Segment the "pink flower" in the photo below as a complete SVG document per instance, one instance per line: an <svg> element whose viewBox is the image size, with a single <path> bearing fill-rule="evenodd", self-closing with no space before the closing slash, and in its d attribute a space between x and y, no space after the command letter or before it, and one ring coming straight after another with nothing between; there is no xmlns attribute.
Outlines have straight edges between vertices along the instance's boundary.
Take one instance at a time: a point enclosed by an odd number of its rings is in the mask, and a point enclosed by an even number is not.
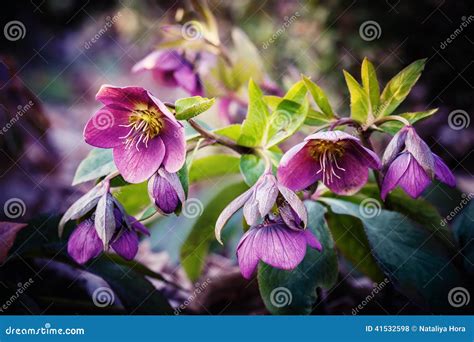
<svg viewBox="0 0 474 342"><path fill-rule="evenodd" d="M163 103L141 87L115 87L103 85L95 97L105 105L87 123L84 132L85 141L92 146L103 148L112 148L116 166L125 180L131 183L139 183L149 178L163 165L166 171L173 173L181 169L185 161L185 141L184 128Z"/></svg>

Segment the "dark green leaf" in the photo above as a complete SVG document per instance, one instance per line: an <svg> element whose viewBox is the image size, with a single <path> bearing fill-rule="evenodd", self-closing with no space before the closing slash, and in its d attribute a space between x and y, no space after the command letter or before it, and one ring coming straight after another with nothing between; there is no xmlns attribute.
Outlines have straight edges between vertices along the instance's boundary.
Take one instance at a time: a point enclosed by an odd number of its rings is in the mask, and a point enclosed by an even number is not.
<svg viewBox="0 0 474 342"><path fill-rule="evenodd" d="M206 111L212 107L216 100L213 98L210 99L199 96L192 97L180 99L175 102L176 119L181 120L187 120L192 118Z"/></svg>
<svg viewBox="0 0 474 342"><path fill-rule="evenodd" d="M113 172L117 170L113 160L113 153L112 149L101 149L97 148L90 151L86 158L80 163L77 169L73 180L72 185L76 185L84 182L93 180L101 177Z"/></svg>

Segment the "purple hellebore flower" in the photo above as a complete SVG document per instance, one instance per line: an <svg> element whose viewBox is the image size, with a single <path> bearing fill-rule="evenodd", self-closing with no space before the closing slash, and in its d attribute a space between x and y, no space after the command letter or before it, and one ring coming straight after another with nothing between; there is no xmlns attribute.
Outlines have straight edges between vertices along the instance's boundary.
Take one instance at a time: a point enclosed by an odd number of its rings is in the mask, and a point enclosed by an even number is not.
<svg viewBox="0 0 474 342"><path fill-rule="evenodd" d="M176 172L184 165L186 155L184 128L163 103L141 87L121 87L102 86L96 96L97 100L101 101L104 105L87 123L84 132L85 141L92 146L103 148L113 148L114 160L119 171L125 180L131 183L139 183L149 178L163 165L166 170L171 173Z"/></svg>
<svg viewBox="0 0 474 342"><path fill-rule="evenodd" d="M296 217L288 220L293 222L302 228L306 227L307 221L307 212L303 203L295 193L278 182L275 176L270 172L265 172L251 188L236 198L222 211L216 222L215 232L217 240L221 243L221 232L225 224L234 213L243 207L243 213L247 223L251 226L255 225L269 214L276 202L280 208L288 205L291 210L292 215Z"/></svg>
<svg viewBox="0 0 474 342"><path fill-rule="evenodd" d="M420 138L412 126L405 126L398 132L394 136L388 145L384 153L383 162L385 173L381 192L381 196L384 201L388 193L398 186L399 186L409 195L413 198L417 198L430 183L433 178L436 178L450 186L455 186L456 181L454 176L442 159L431 151L427 144Z"/></svg>
<svg viewBox="0 0 474 342"><path fill-rule="evenodd" d="M96 231L93 218L87 218L78 225L69 238L67 250L69 255L79 264L84 264L90 260L100 255L104 249L103 243ZM127 260L132 260L138 252L138 232L149 235L147 228L133 217L129 216L125 219L120 210L115 207L114 214L116 223L115 232L110 244L113 250L122 257Z"/></svg>
<svg viewBox="0 0 474 342"><path fill-rule="evenodd" d="M203 93L201 82L198 74L193 69L192 63L185 59L184 56L177 51L173 50L163 50L161 51L155 51L146 56L146 57L133 66L132 72L137 72L151 70L155 79L160 84L167 87L181 87L193 96L202 95Z"/></svg>
<svg viewBox="0 0 474 342"><path fill-rule="evenodd" d="M369 167L373 169L379 169L381 165L378 156L372 151L362 146L359 139L347 133L340 131L316 132L306 137L304 142L296 145L286 152L282 158L277 173L279 181L284 185L295 191L305 189L320 179L332 192L341 195L350 195L360 190L367 181Z"/></svg>
<svg viewBox="0 0 474 342"><path fill-rule="evenodd" d="M265 222L259 225L251 227L243 236L240 241L237 248L237 256L240 269L244 278L250 279L255 271L260 260L273 267L285 270L290 270L296 268L303 259L306 253L307 245L320 251L322 250L321 244L309 229L293 229L287 226L283 220L277 218L274 220L265 220Z"/></svg>
<svg viewBox="0 0 474 342"><path fill-rule="evenodd" d="M148 183L148 192L151 199L155 204L159 212L166 215L175 212L177 208L185 202L185 193L177 173L170 173L161 167L150 179Z"/></svg>

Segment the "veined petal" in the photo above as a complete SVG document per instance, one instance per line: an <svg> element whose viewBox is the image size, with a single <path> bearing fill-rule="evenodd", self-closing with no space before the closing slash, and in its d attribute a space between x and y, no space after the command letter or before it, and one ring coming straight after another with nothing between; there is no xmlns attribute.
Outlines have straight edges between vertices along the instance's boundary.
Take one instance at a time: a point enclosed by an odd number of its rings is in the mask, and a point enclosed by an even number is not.
<svg viewBox="0 0 474 342"><path fill-rule="evenodd" d="M97 111L88 121L84 129L83 135L86 142L93 146L103 148L109 148L114 147L122 143L121 137L126 136L130 128L124 127L129 123L129 111L110 108L106 106Z"/></svg>
<svg viewBox="0 0 474 342"><path fill-rule="evenodd" d="M386 147L384 153L382 163L383 161L383 165L389 165L398 155L402 151L404 147L408 129L408 126L405 126L396 133Z"/></svg>
<svg viewBox="0 0 474 342"><path fill-rule="evenodd" d="M115 252L127 260L132 260L136 255L138 251L138 239L137 234L135 231L128 229L123 229L123 230L119 237L113 242L112 242L111 246Z"/></svg>
<svg viewBox="0 0 474 342"><path fill-rule="evenodd" d="M169 120L165 120L165 125L159 136L162 140L164 144L166 151L163 162L164 168L170 173L174 173L180 170L183 166L185 162L186 152L186 143L184 131L184 127L173 125Z"/></svg>
<svg viewBox="0 0 474 342"><path fill-rule="evenodd" d="M435 174L436 178L452 187L456 186L456 180L452 172L440 157L433 153L433 155L435 163Z"/></svg>
<svg viewBox="0 0 474 342"><path fill-rule="evenodd" d="M412 156L406 152L401 154L395 159L392 162L388 167L387 171L384 177L381 192L381 197L384 201L389 192L393 190L398 184L401 178L405 173L409 166Z"/></svg>
<svg viewBox="0 0 474 342"><path fill-rule="evenodd" d="M404 174L400 179L398 185L409 195L413 198L419 197L425 188L430 184L431 180L424 170L414 157L410 155L410 162L407 169Z"/></svg>
<svg viewBox="0 0 474 342"><path fill-rule="evenodd" d="M258 203L256 197L255 191L255 187L253 187L248 191L252 190L252 192L250 198L245 202L243 210L243 214L246 221L248 225L253 226L251 225L256 225L261 217L259 212Z"/></svg>
<svg viewBox="0 0 474 342"><path fill-rule="evenodd" d="M216 221L215 232L216 239L222 244L221 236L221 232L225 225L232 215L240 209L250 197L252 194L252 190L247 190L231 202L221 213Z"/></svg>
<svg viewBox="0 0 474 342"><path fill-rule="evenodd" d="M185 65L175 71L174 76L176 81L179 85L193 96L199 95L200 91L199 77L193 70L190 65Z"/></svg>
<svg viewBox="0 0 474 342"><path fill-rule="evenodd" d="M239 243L237 247L237 257L239 265L240 271L244 278L250 279L255 271L258 264L259 259L254 244L255 239L257 231L257 228L251 228L244 234Z"/></svg>
<svg viewBox="0 0 474 342"><path fill-rule="evenodd" d="M311 229L305 229L304 232L306 239L307 243L310 247L319 250L317 251L322 251L322 246L320 242L317 238L310 230Z"/></svg>
<svg viewBox="0 0 474 342"><path fill-rule="evenodd" d="M180 67L182 63L182 59L177 51L172 51L168 50L166 51L154 51L141 60L132 67L132 72L139 72L139 71L156 69L169 71L174 70Z"/></svg>
<svg viewBox="0 0 474 342"><path fill-rule="evenodd" d="M111 108L132 111L138 106L146 105L149 101L148 92L144 88L138 87L116 87L108 85L102 85L97 94L96 95L96 99L100 101L105 105Z"/></svg>
<svg viewBox="0 0 474 342"><path fill-rule="evenodd" d="M166 215L174 212L178 207L180 203L180 199L176 191L167 179L159 174L155 173L150 179L148 183L148 192L151 198L154 202L159 211ZM181 203L185 203L182 200Z"/></svg>
<svg viewBox="0 0 474 342"><path fill-rule="evenodd" d="M147 236L150 236L150 233L146 226L144 225L134 217L132 216L128 216L128 219L133 229L137 232L139 232Z"/></svg>
<svg viewBox="0 0 474 342"><path fill-rule="evenodd" d="M79 264L84 264L91 259L97 257L103 250L103 246L102 242L96 232L94 225L94 221L91 219L86 219L80 223L72 233L69 239L67 249L70 256Z"/></svg>
<svg viewBox="0 0 474 342"><path fill-rule="evenodd" d="M337 131L323 131L317 132L306 137L304 141L315 140L323 140L335 142L342 140L351 140L356 142L360 142L360 140L356 137L343 131L335 130Z"/></svg>
<svg viewBox="0 0 474 342"><path fill-rule="evenodd" d="M288 203L291 208L292 208L299 218L304 224L304 227L308 226L307 225L307 212L306 208L304 204L296 194L292 191L286 187L280 184L278 184L278 188L283 197Z"/></svg>
<svg viewBox="0 0 474 342"><path fill-rule="evenodd" d="M114 160L117 168L125 180L131 183L139 183L148 179L157 171L161 164L165 155L165 147L160 137L155 137L148 142L148 147L143 147L139 150L136 149L134 145L127 148L124 144L114 147Z"/></svg>
<svg viewBox="0 0 474 342"><path fill-rule="evenodd" d="M338 166L346 171L338 172L339 178L334 175L329 182L327 179L325 184L330 190L339 195L351 195L357 192L364 186L368 179L368 168L359 157L347 152L338 160ZM332 165L332 169L336 169L336 165Z"/></svg>
<svg viewBox="0 0 474 342"><path fill-rule="evenodd" d="M375 152L363 146L357 142L351 141L349 144L350 147L346 150L346 153L352 153L356 158L360 160L361 163L368 166L373 169L377 170L381 168L381 163L379 158Z"/></svg>
<svg viewBox="0 0 474 342"><path fill-rule="evenodd" d="M280 162L277 174L279 182L293 191L299 191L311 185L321 178L321 174L316 173L320 170L320 163L311 156L308 150L307 143L303 142L293 147L285 153Z"/></svg>
<svg viewBox="0 0 474 342"><path fill-rule="evenodd" d="M270 212L276 201L279 191L276 184L277 182L275 177L271 174L263 174L254 186L255 190L255 196L257 203L259 212L261 217L266 216Z"/></svg>
<svg viewBox="0 0 474 342"><path fill-rule="evenodd" d="M409 126L405 143L406 149L423 169L431 179L434 175L435 164L433 155L430 149L426 143L422 140L416 132L413 127Z"/></svg>

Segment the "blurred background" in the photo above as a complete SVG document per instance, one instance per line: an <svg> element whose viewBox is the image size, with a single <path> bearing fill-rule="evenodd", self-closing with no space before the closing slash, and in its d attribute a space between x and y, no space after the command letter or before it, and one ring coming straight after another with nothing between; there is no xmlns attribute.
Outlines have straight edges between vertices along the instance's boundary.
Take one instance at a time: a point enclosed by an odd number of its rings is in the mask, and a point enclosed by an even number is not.
<svg viewBox="0 0 474 342"><path fill-rule="evenodd" d="M28 220L40 214L64 211L88 186L70 187L75 169L91 148L83 142L82 131L87 120L101 106L93 99L100 85L108 83L119 86L134 85L145 87L162 100L171 102L186 95L183 91L159 87L148 74L130 74L131 67L150 52L164 39L160 27L173 22L178 8L190 9L189 3L182 1L133 1L19 0L2 4L0 41L0 127L4 128L0 133L0 204L11 198L22 198L26 208L22 220ZM345 86L342 68L358 76L362 59L366 56L375 64L380 82L384 84L397 72L416 59L428 58L427 66L421 78L401 108L405 111L420 111L439 107L438 115L417 124L417 129L433 150L445 160L458 179L458 190L468 194L474 191L473 164L474 129L471 120L474 109L474 20L471 1L410 0L362 1L229 1L209 1L210 7L217 18L224 44L230 41L230 31L233 26L239 27L247 33L261 54L269 77L282 89L299 78L301 73L308 75L328 92L333 104L340 114L348 115L349 95ZM213 294L234 294L233 304L226 307L219 295L202 299L207 311L218 313L259 313L263 310L256 285L249 285L243 281L231 260L214 254L207 264L208 274L225 274L229 279L211 285L217 288ZM178 267L179 247L190 230L174 216L165 220L141 249L142 258L162 272L166 268L183 282L187 282ZM352 298L344 298L345 289L342 285L332 296L329 307L318 307L316 313L350 313L351 302L364 295L368 280L358 279L356 284L348 284L352 289ZM366 308L366 313L396 312L402 309L404 302L387 289L384 296L391 299L382 311L374 302ZM453 207L434 192L430 196L439 207L443 216ZM444 195L451 194L454 204L460 193L440 187ZM14 21L19 29L18 33L8 32L6 27ZM214 112L208 118L216 126L223 125ZM375 144L376 150L388 142L380 139ZM246 305L236 299L244 295ZM228 255L231 259L234 246L230 246ZM418 313L417 308L411 307L409 313ZM231 291L242 286L246 291ZM204 309L197 307L194 312L202 313Z"/></svg>

